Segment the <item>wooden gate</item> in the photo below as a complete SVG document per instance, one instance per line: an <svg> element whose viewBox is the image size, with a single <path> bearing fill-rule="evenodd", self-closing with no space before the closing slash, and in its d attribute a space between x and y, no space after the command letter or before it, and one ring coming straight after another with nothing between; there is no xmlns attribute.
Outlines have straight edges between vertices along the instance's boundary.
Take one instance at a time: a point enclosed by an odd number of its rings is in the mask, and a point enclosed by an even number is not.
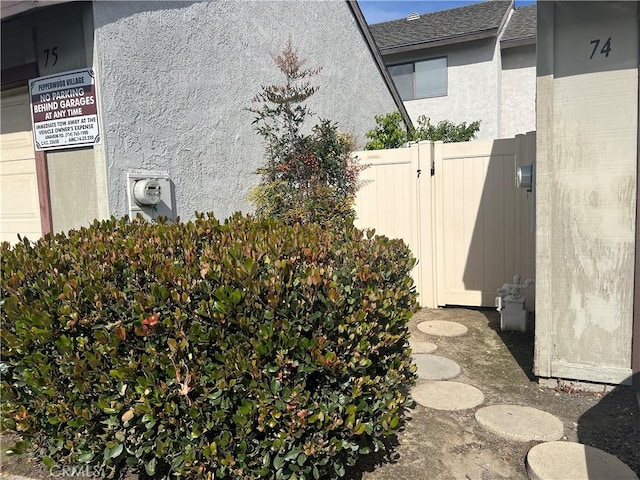
<svg viewBox="0 0 640 480"><path fill-rule="evenodd" d="M432 307L446 305L493 306L498 288L518 274L524 279L535 277L535 250L532 220L533 195L515 187L515 172L520 165L532 163L535 158L535 132L510 139L449 144L423 142L403 149L357 152L360 162L369 166L362 174L363 186L359 192L356 207L359 227L375 228L378 233L405 240L419 261L413 273L422 306ZM534 305L534 290L530 287L527 292L527 305L531 310Z"/></svg>

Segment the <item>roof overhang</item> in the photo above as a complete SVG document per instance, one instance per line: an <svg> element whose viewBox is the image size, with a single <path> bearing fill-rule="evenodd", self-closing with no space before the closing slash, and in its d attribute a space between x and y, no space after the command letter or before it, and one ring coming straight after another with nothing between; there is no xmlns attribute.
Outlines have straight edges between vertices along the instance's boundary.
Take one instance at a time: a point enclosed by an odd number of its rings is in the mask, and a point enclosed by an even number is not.
<svg viewBox="0 0 640 480"><path fill-rule="evenodd" d="M23 13L40 8L63 3L67 3L76 0L2 0L0 3L0 18L4 20Z"/></svg>
<svg viewBox="0 0 640 480"><path fill-rule="evenodd" d="M524 37L511 39L507 40L501 40L500 45L500 49L505 49L524 46L531 45L536 45L536 36L527 36L529 37Z"/></svg>
<svg viewBox="0 0 640 480"><path fill-rule="evenodd" d="M380 51L372 35L368 25L356 0L345 0L349 6L364 39L367 44L382 77L400 113L407 128L413 128L413 124L399 93L389 73Z"/></svg>
<svg viewBox="0 0 640 480"><path fill-rule="evenodd" d="M498 28L492 28L494 29L485 30L472 33L439 38L431 41L413 43L411 44L400 45L379 49L383 56L390 55L399 53L403 53L430 48L455 44L496 37L498 32Z"/></svg>

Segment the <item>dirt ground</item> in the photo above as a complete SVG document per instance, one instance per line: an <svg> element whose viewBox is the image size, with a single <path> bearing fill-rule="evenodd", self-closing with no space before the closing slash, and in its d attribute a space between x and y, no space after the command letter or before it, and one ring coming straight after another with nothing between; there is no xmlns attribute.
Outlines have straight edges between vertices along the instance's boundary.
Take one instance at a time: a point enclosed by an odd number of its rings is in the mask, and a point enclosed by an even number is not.
<svg viewBox="0 0 640 480"><path fill-rule="evenodd" d="M525 460L527 452L539 442L517 442L503 439L486 431L475 421L474 414L482 405L513 404L538 408L556 416L564 423L566 440L594 446L618 457L640 476L640 411L636 397L629 387L618 387L607 393L573 391L569 386L554 389L541 387L533 374L533 329L525 333L500 331L498 313L492 310L478 310L447 308L434 310L423 309L411 319L410 327L413 339L433 342L439 347L434 354L454 360L461 366L462 374L454 380L479 388L485 394L485 403L477 408L458 412L445 412L428 409L418 405L409 412L409 418L398 438L391 458L380 458L376 465L363 465L350 477L365 480L439 479L491 480L496 479L527 479ZM429 336L417 330L416 325L425 320L443 320L459 322L467 326L469 330L467 336L446 338Z"/></svg>
<svg viewBox="0 0 640 480"><path fill-rule="evenodd" d="M557 416L564 423L566 440L592 445L618 457L640 476L640 411L636 397L629 387L620 387L608 392L578 392L566 386L554 389L541 387L532 373L533 359L533 333L499 332L499 315L494 310L448 309L423 309L414 316L410 323L413 339L433 342L439 347L435 354L457 361L463 372L454 380L475 386L485 394L485 405L514 404L538 408ZM419 405L408 411L408 419L399 435L389 440L391 452L365 459L347 474L349 480L370 480L459 479L463 480L526 479L525 459L528 451L536 442L518 442L505 440L484 430L475 420L474 413L478 408L456 412L430 410ZM4 439L0 461L0 477L7 473L45 479L50 478L45 468L30 463L28 458L18 458L4 455L8 443ZM426 320L448 320L465 324L469 330L468 335L452 338L432 337L417 331L416 324Z"/></svg>

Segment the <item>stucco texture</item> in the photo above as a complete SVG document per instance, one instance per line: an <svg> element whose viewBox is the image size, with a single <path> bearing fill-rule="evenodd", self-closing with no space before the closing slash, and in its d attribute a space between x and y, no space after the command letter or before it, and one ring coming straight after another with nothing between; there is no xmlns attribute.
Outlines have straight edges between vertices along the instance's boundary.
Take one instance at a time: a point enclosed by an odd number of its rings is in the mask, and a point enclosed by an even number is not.
<svg viewBox="0 0 640 480"><path fill-rule="evenodd" d="M495 38L435 48L406 54L390 55L385 60L388 65L439 57L447 56L448 91L446 96L405 101L405 106L414 124L420 115L427 115L433 124L443 120L447 120L457 123L481 120L481 125L476 139L489 140L499 137L499 77L500 65Z"/></svg>
<svg viewBox="0 0 640 480"><path fill-rule="evenodd" d="M638 96L638 43L637 4L630 2L541 2L538 13L538 73L537 88L538 122L536 214L537 270L536 333L536 374L540 375L608 383L630 382L631 368L636 211L637 118ZM617 47L607 55L593 50L593 38L614 37Z"/></svg>
<svg viewBox="0 0 640 480"><path fill-rule="evenodd" d="M536 86L536 48L534 44L526 46L506 49L501 50L502 63L501 82L501 114L500 137L506 138L536 130L536 114L535 110Z"/></svg>
<svg viewBox="0 0 640 480"><path fill-rule="evenodd" d="M307 2L233 1L210 2L94 2L98 80L101 85L101 99L111 214L119 216L127 213L126 173L133 170L166 171L175 184L175 213L184 219L193 217L195 211L212 211L220 219L234 212L251 210L246 198L250 188L260 180L254 171L265 160L262 139L252 129L253 115L245 110L262 85L281 82L282 78L271 57L279 54L289 38L310 67L324 66L314 82L321 87L310 101L310 108L320 116L337 122L340 130L355 134L362 147L365 132L375 126L374 115L394 110L395 106L346 2L328 1Z"/></svg>

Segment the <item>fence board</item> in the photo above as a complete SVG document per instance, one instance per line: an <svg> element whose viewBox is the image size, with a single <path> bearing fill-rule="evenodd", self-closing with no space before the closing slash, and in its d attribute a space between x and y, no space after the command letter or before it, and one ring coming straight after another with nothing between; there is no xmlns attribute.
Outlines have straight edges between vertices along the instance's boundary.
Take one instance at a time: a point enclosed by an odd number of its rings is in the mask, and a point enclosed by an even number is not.
<svg viewBox="0 0 640 480"><path fill-rule="evenodd" d="M517 167L535 161L535 131L512 139L448 144L425 142L402 149L357 153L360 162L370 166L361 175L364 184L355 200L359 227L375 228L378 233L405 240L420 261L413 273L422 306L452 305L493 306L497 289L520 273L522 280L535 277L535 245L531 224L533 196L515 187L515 174ZM534 307L534 293L531 287L526 293L528 308ZM435 176L430 175L432 162L435 168Z"/></svg>

